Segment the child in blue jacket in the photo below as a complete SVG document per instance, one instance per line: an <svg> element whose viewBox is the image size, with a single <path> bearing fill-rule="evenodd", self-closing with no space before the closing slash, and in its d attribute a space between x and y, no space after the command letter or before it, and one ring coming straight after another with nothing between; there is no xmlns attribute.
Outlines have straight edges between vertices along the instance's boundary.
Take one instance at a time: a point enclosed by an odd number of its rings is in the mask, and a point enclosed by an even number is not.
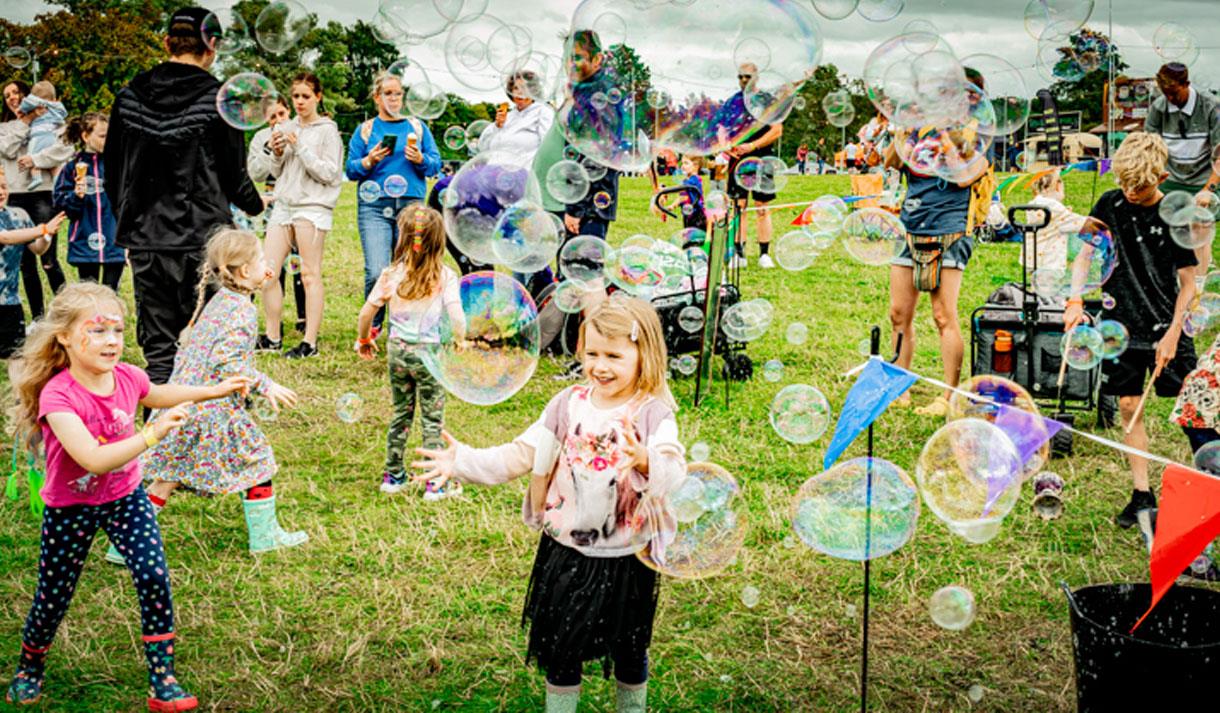
<svg viewBox="0 0 1220 713"><path fill-rule="evenodd" d="M105 172L101 153L106 140L108 121L106 114L90 112L70 120L65 131L66 140L82 148L66 165L53 186L53 202L56 208L65 212L70 220L67 261L75 267L81 280L99 281L117 292L126 261L126 251L115 244L116 222L103 184Z"/></svg>

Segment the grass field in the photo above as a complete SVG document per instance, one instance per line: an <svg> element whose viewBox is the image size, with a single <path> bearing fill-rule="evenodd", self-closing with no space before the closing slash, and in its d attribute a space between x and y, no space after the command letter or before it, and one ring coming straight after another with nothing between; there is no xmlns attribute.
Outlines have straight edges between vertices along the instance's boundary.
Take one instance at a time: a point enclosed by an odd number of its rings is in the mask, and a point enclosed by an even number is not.
<svg viewBox="0 0 1220 713"><path fill-rule="evenodd" d="M327 303L320 358L298 363L260 355L259 366L301 395L300 407L266 426L283 469L275 481L284 526L309 531L311 542L293 551L249 556L238 497L210 500L179 494L160 517L174 579L179 677L209 711L540 711L543 695L542 676L523 665L525 638L518 621L537 536L519 521L520 481L493 490L470 488L462 499L427 504L413 494L389 499L378 492L390 399L384 362L363 363L350 351L363 282L353 187L344 189L326 259ZM806 448L786 444L771 431L766 414L770 399L784 383L813 383L827 394L836 413L851 382L839 375L862 360L856 347L875 323L887 336L887 269L856 264L838 245L802 273L758 269L754 247L742 279L746 297L767 297L775 307L775 320L766 335L747 350L756 364L775 357L786 363L784 382L735 385L730 409L721 391L698 409L692 407L693 379L673 382L684 441L710 443L711 459L727 467L744 487L750 531L736 564L716 579L664 582L651 654L650 702L656 711L850 710L858 706L861 592L861 565L820 556L789 537L789 500L803 480L818 473L827 436ZM1074 709L1073 666L1067 604L1058 586L1147 580L1147 562L1138 533L1118 530L1110 520L1128 497L1131 482L1120 454L1077 440L1075 457L1051 464L1067 481L1063 519L1047 523L1033 516L1026 491L996 540L977 546L953 535L925 508L913 541L872 565L871 708L878 711L1052 711ZM104 539L96 545L50 657L42 711L134 711L143 709L146 685L137 608L127 573L102 561ZM39 527L23 504L2 501L0 523L0 664L9 675L36 578ZM534 379L509 402L484 408L449 400L447 428L475 446L501 443L525 429L560 385L551 379L559 366L544 358ZM970 313L1000 283L1018 277L1016 245L978 245L961 297L963 332ZM910 469L937 422L894 409L877 421L877 454ZM978 619L964 632L942 631L927 616L927 598L951 582L971 588L977 599ZM640 232L663 237L672 230L646 212L647 181L626 179L612 241ZM1162 400L1150 408L1152 451L1183 460L1189 455L1184 438L1165 421L1171 404ZM846 177L794 177L780 198L785 202L849 192ZM939 377L935 333L926 299L918 314L916 371ZM582 711L613 710L613 684L588 667ZM335 418L335 398L348 390L365 396L365 416L353 425ZM1077 210L1087 210L1094 179L1088 174L1070 174L1067 195ZM809 340L797 348L783 338L792 320L810 326ZM739 594L749 584L762 591L758 606L746 609ZM777 238L797 212L790 209L776 216ZM974 683L984 688L982 701L972 705L965 692ZM934 392L917 386L916 402L929 400ZM1097 194L1114 185L1108 176L1097 180ZM139 350L130 344L128 360L141 364ZM863 438L847 454L862 454Z"/></svg>

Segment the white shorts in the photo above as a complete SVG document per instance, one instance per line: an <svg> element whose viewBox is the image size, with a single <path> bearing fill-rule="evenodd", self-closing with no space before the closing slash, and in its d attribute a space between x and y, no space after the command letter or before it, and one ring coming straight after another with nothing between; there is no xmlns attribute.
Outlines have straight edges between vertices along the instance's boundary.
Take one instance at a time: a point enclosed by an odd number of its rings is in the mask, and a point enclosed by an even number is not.
<svg viewBox="0 0 1220 713"><path fill-rule="evenodd" d="M332 227L332 217L333 211L323 208L307 206L303 207L292 207L275 204L268 220L268 225L288 225L295 221L307 221L313 224L318 231L330 231Z"/></svg>

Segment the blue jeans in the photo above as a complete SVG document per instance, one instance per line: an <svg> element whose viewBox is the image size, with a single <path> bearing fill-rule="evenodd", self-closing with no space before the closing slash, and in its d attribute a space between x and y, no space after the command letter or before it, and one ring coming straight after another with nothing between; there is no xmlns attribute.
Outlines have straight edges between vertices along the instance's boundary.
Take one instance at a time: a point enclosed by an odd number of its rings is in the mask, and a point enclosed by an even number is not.
<svg viewBox="0 0 1220 713"><path fill-rule="evenodd" d="M397 215L408 205L422 201L421 197L408 197L392 198L384 196L370 203L361 202L358 206L357 219L364 259L364 297L368 296L383 270L389 266L398 238ZM374 318L373 327L381 328L385 311L383 307ZM386 216L386 209L390 209L390 214Z"/></svg>

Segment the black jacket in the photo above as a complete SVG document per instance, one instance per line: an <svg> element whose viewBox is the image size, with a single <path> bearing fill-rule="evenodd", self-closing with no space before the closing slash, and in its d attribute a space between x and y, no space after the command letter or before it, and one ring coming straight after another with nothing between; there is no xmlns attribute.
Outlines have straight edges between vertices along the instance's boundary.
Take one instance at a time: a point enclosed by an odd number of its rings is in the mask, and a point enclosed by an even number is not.
<svg viewBox="0 0 1220 713"><path fill-rule="evenodd" d="M221 83L204 69L183 63L165 62L137 76L116 95L103 156L107 169L105 185L117 219L117 245L136 251L179 252L201 250L215 226L232 224L231 203L252 216L264 210L261 197L247 174L244 135L221 120L215 100Z"/></svg>

